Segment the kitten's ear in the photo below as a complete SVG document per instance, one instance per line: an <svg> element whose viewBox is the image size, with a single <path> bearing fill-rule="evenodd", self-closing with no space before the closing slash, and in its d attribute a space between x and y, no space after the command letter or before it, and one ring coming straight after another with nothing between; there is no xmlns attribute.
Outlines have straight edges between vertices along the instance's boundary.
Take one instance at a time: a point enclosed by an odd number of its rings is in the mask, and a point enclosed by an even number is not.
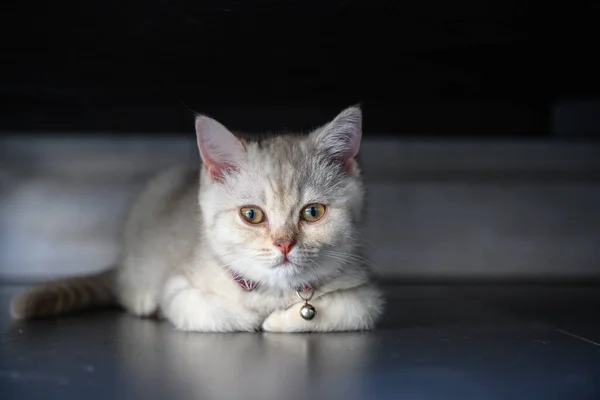
<svg viewBox="0 0 600 400"><path fill-rule="evenodd" d="M358 105L346 109L339 114L336 118L314 133L317 148L343 163L347 170L352 171L356 166L356 158L359 152L360 145L362 134L362 112Z"/></svg>
<svg viewBox="0 0 600 400"><path fill-rule="evenodd" d="M245 150L243 145L238 138L233 135L230 131L217 121L211 118L201 115L196 117L195 126L199 151L205 168L210 175L215 180L219 180L225 172L238 169L240 163L245 156Z"/></svg>

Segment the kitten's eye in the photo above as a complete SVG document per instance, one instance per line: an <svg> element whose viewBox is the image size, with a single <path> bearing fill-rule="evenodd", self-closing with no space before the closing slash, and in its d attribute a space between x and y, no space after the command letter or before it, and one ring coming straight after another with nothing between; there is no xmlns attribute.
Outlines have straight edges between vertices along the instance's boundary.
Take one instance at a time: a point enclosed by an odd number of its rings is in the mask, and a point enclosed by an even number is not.
<svg viewBox="0 0 600 400"><path fill-rule="evenodd" d="M244 220L252 224L256 224L261 223L264 219L264 213L260 208L256 207L244 207L240 209L240 214Z"/></svg>
<svg viewBox="0 0 600 400"><path fill-rule="evenodd" d="M302 211L301 214L301 218L309 222L315 222L322 218L325 212L325 206L322 204L315 203L307 205Z"/></svg>

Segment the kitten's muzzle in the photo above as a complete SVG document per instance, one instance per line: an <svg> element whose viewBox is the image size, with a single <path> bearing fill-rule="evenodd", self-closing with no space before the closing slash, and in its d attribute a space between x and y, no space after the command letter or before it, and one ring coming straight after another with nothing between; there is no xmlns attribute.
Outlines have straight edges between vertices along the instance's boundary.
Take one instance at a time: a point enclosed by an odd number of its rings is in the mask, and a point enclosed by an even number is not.
<svg viewBox="0 0 600 400"><path fill-rule="evenodd" d="M287 256L291 251L293 247L296 243L296 242L297 241L293 240L278 239L274 241L274 245L279 248L281 252L285 257L286 261L287 260Z"/></svg>

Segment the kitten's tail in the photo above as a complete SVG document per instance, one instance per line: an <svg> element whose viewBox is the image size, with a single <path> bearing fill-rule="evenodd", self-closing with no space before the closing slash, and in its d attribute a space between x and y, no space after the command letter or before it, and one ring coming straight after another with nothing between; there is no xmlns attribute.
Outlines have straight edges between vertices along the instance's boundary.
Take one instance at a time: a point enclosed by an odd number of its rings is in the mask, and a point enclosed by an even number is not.
<svg viewBox="0 0 600 400"><path fill-rule="evenodd" d="M116 304L115 289L115 269L110 269L103 272L86 276L69 278L41 284L16 295L11 301L10 306L11 315L15 319L29 319L56 316L89 308Z"/></svg>

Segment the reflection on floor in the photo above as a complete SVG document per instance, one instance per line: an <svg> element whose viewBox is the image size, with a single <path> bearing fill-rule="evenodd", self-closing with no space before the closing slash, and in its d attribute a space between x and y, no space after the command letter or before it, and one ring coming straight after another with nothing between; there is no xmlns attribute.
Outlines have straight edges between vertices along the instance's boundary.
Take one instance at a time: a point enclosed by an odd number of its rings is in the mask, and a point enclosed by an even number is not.
<svg viewBox="0 0 600 400"><path fill-rule="evenodd" d="M599 399L600 392L600 287L472 286L390 286L387 316L377 331L365 333L309 334L204 334L175 332L169 324L137 319L116 311L67 317L58 320L11 323L5 310L9 296L17 288L5 286L0 293L0 399L173 399L563 399Z"/></svg>

